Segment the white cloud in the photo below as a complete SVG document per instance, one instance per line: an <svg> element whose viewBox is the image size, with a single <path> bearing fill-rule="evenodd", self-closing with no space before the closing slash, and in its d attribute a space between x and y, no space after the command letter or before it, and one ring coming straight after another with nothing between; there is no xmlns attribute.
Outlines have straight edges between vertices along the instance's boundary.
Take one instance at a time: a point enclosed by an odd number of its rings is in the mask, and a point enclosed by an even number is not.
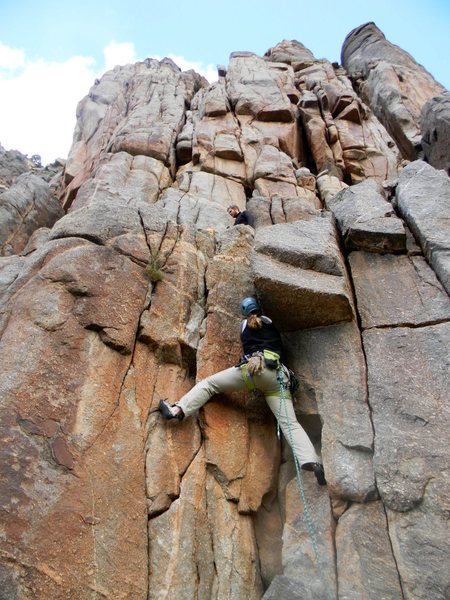
<svg viewBox="0 0 450 600"><path fill-rule="evenodd" d="M202 62L198 62L190 61L181 56L173 54L168 54L166 57L171 59L182 71L186 71L192 69L207 79L209 83L212 83L218 79L217 69L214 65L210 64L205 66ZM157 60L162 60L163 57L156 55L150 55L149 58L153 58Z"/></svg>
<svg viewBox="0 0 450 600"><path fill-rule="evenodd" d="M72 141L76 118L76 107L79 100L86 94L93 83L96 75L93 67L95 63L93 58L77 56L63 62L49 62L41 60L30 62L26 61L24 67L12 77L0 70L0 143L7 149L16 149L30 156L34 154L40 154L44 165L59 157L66 158Z"/></svg>
<svg viewBox="0 0 450 600"><path fill-rule="evenodd" d="M204 66L202 62L194 62L186 60L183 56L173 55L175 54L170 54L167 56L171 59L184 71L191 69L195 70L198 73L205 77L208 81L210 83L217 81L218 77L217 72L217 68L213 64L209 64Z"/></svg>
<svg viewBox="0 0 450 600"><path fill-rule="evenodd" d="M0 69L14 70L21 67L25 66L25 54L23 50L11 48L5 45L0 42Z"/></svg>
<svg viewBox="0 0 450 600"><path fill-rule="evenodd" d="M104 67L98 70L94 57L76 56L61 62L40 60L34 61L28 60L23 50L11 48L0 43L0 143L7 149L16 149L29 156L40 154L43 164L47 164L59 157L66 158L70 148L76 121L76 105L87 94L95 79L101 77L101 74L117 65L132 63L142 59L136 58L134 44L129 42L119 43L112 41L104 49ZM216 69L211 65L189 61L181 56L172 54L168 56L183 70L193 69L204 76L211 82L217 79Z"/></svg>
<svg viewBox="0 0 450 600"><path fill-rule="evenodd" d="M138 59L136 57L134 44L130 42L119 43L112 41L103 49L105 64L105 70L113 69L117 65L123 65L131 63L135 63Z"/></svg>

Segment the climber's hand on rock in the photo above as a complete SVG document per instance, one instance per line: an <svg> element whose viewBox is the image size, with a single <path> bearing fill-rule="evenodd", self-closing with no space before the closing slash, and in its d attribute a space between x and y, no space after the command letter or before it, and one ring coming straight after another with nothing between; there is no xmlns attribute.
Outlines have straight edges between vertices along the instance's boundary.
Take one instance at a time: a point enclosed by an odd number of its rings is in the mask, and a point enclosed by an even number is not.
<svg viewBox="0 0 450 600"><path fill-rule="evenodd" d="M252 356L249 360L247 364L247 371L251 377L258 374L262 371L263 367L263 357L258 355L254 356Z"/></svg>

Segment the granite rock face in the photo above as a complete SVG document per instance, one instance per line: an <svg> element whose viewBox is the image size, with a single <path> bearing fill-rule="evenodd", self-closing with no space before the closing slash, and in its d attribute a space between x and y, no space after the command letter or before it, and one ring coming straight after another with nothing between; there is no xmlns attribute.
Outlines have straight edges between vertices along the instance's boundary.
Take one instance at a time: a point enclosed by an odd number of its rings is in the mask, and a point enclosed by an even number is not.
<svg viewBox="0 0 450 600"><path fill-rule="evenodd" d="M0 196L0 221L1 225L0 240L0 256L20 253L25 247L32 233L41 227L51 227L64 213L58 201L52 194L48 184L41 178L31 173L26 173L19 176L13 185Z"/></svg>
<svg viewBox="0 0 450 600"><path fill-rule="evenodd" d="M401 221L395 214L393 206L383 196L381 186L372 180L367 180L339 192L326 201L326 205L335 217L346 247L350 250L366 250L370 252L406 252L406 235L404 227Z"/></svg>
<svg viewBox="0 0 450 600"><path fill-rule="evenodd" d="M348 34L344 42L341 56L342 64L355 84L364 101L369 105L396 142L404 157L410 160L416 159L421 149L420 114L424 104L434 96L446 91L410 54L388 41L375 24L371 22L358 27Z"/></svg>
<svg viewBox="0 0 450 600"><path fill-rule="evenodd" d="M446 91L442 94L432 98L423 106L420 117L420 126L422 134L422 144L426 161L437 169L442 169L449 173L450 165L450 92Z"/></svg>
<svg viewBox="0 0 450 600"><path fill-rule="evenodd" d="M445 173L419 161L403 167L400 150L379 120L368 96L359 97L343 68L315 58L300 42L284 40L261 57L249 52L235 52L212 86L192 70L184 73L171 61L150 59L106 72L79 104L74 141L61 179L34 182L47 194L20 244L0 258L0 449L3 479L0 483L0 596L17 600L114 598L140 600L280 600L417 599L444 600L448 589L448 512L448 362L450 307L446 286L447 182ZM289 445L277 436L276 420L261 395L244 391L214 396L198 413L181 422L165 421L157 409L161 397L174 402L206 376L236 364L241 353L239 303L244 296L256 295L283 335L286 362L301 377L294 408L324 464L328 486L319 487L312 472L302 470L298 479ZM231 203L248 212L251 224L235 226L226 209ZM12 187L1 196L12 215ZM60 200L52 213L52 199L58 191Z"/></svg>
<svg viewBox="0 0 450 600"><path fill-rule="evenodd" d="M448 217L450 206L450 181L444 172L435 169L422 161L414 161L404 169L399 180L394 202L399 213L406 222L420 245L425 255L445 289L450 295L450 225Z"/></svg>

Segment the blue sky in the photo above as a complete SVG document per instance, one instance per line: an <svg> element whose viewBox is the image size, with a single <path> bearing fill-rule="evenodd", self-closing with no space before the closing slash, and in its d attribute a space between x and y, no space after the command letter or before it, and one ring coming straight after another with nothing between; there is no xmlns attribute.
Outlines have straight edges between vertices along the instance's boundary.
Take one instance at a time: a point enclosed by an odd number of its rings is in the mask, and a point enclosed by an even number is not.
<svg viewBox="0 0 450 600"><path fill-rule="evenodd" d="M409 52L446 87L450 89L450 2L446 0L397 0L370 2L315 0L242 1L230 0L222 3L203 0L159 2L139 0L81 0L69 3L59 0L0 0L0 142L6 149L15 148L29 155L40 153L45 164L58 156L65 158L69 149L75 123L76 104L88 91L95 78L116 64L123 64L151 56L160 57L171 55L181 68L195 68L213 79L216 64L228 64L230 51L247 50L261 54L283 39L298 39L318 57L339 62L341 47L346 35L354 28L368 21L375 21L388 39Z"/></svg>

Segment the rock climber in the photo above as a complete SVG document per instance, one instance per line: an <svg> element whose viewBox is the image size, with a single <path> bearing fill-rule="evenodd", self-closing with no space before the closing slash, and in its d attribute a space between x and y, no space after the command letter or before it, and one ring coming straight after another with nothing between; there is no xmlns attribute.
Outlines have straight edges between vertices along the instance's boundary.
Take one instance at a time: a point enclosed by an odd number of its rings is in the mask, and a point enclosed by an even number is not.
<svg viewBox="0 0 450 600"><path fill-rule="evenodd" d="M250 224L247 210L241 211L237 205L230 205L227 209L228 214L235 219L234 225L245 224L245 225Z"/></svg>
<svg viewBox="0 0 450 600"><path fill-rule="evenodd" d="M289 371L281 362L283 351L281 336L269 317L264 316L257 300L250 296L241 301L241 312L245 319L241 321L240 336L244 354L237 365L210 376L196 384L192 389L173 405L164 400L159 401L159 410L165 418L182 420L191 415L204 405L214 394L255 389L260 390L274 415L279 421L280 428L293 451L302 469L314 472L319 485L326 485L323 467L307 434L298 422L294 410L289 385Z"/></svg>

